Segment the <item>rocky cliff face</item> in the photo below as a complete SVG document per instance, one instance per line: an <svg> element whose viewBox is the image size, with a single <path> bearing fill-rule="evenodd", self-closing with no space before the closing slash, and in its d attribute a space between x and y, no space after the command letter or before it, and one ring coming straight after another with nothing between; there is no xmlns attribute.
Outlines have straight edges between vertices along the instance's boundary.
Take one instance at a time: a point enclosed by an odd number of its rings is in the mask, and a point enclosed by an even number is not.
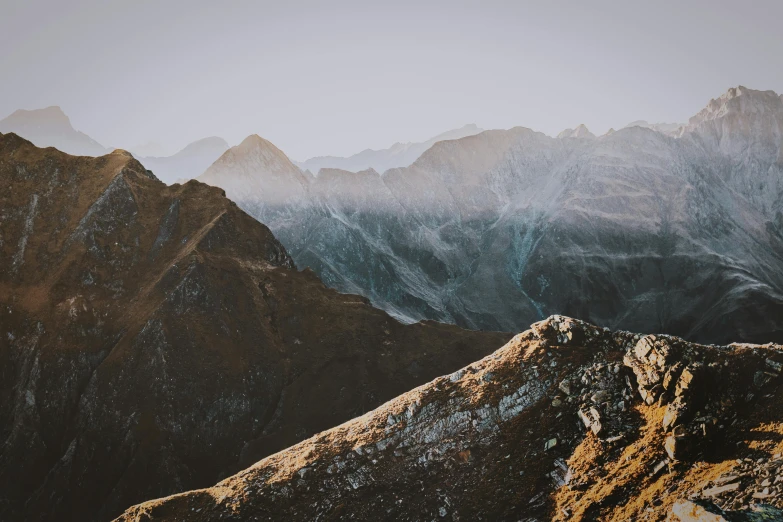
<svg viewBox="0 0 783 522"><path fill-rule="evenodd" d="M470 332L431 323L402 325L357 296L343 295L325 287L309 269L301 272L271 232L224 197L221 190L196 182L167 187L123 150L97 158L68 156L54 149L39 149L12 133L0 137L0 520L107 520L143 499L209 485L273 452L369 410L400 393L490 352L510 337L502 334Z"/></svg>
<svg viewBox="0 0 783 522"><path fill-rule="evenodd" d="M783 395L782 390L783 346L735 344L719 347L694 344L672 336L614 332L566 317L556 316L535 324L490 356L410 391L368 413L271 456L212 487L147 502L131 508L117 520L124 522L183 520L525 520L647 520L694 521L779 520L783 517Z"/></svg>
<svg viewBox="0 0 783 522"><path fill-rule="evenodd" d="M227 152L201 179L222 187L243 208L271 227L299 265L312 267L327 284L341 290L361 293L396 317L409 321L428 318L474 328L518 331L531 322L554 313L564 313L614 328L665 332L707 342L783 340L783 100L777 94L739 87L714 100L674 136L670 127L646 128L637 124L597 138L582 126L555 139L523 128L485 132L462 139L437 142L408 168L391 169L383 173L331 171L292 185L283 200L253 187L277 186L278 173L263 162L233 161ZM307 175L290 169L286 179L297 180Z"/></svg>

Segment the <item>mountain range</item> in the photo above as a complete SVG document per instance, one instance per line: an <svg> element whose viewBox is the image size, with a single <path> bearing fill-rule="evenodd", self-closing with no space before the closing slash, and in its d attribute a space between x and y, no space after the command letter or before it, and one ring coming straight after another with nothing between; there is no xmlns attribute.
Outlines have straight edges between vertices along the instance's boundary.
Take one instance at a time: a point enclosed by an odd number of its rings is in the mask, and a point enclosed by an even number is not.
<svg viewBox="0 0 783 522"><path fill-rule="evenodd" d="M526 128L484 131L468 137L436 142L408 167L354 172L325 168L316 176L300 169L272 144L254 135L225 153L198 180L224 188L229 198L272 229L298 265L312 268L324 282L342 292L359 293L404 322L431 319L476 329L514 331L554 313L563 313L612 328L670 333L705 342L782 340L783 332L783 98L772 91L758 91L739 86L714 99L675 133L670 126L634 125L597 137L582 126L553 138Z"/></svg>
<svg viewBox="0 0 783 522"><path fill-rule="evenodd" d="M746 343L780 338L783 223L783 96L739 87L713 100L683 126L635 123L598 137L581 125L554 138L521 127L436 142L409 166L384 170L302 169L271 143L254 134L222 154L198 180L167 185L131 154L120 149L101 156L72 156L51 147L41 148L11 132L0 135L0 520L343 520L651 520L733 522L783 519L783 345ZM599 324L555 314L559 309ZM429 321L432 317L483 331ZM651 336L623 330L665 332Z"/></svg>
<svg viewBox="0 0 783 522"><path fill-rule="evenodd" d="M87 135L74 129L68 117L60 107L54 106L48 108L33 110L19 110L0 121L0 133L14 133L27 139L39 147L54 147L71 155L96 157L111 153L114 149L105 147ZM157 177L168 184L180 181L187 181L202 172L230 147L221 137L209 137L191 143L174 155L162 157L151 156L137 158L148 168L154 170Z"/></svg>
<svg viewBox="0 0 783 522"><path fill-rule="evenodd" d="M308 170L316 176L321 169L329 168L338 169L355 172L372 169L378 172L383 172L391 168L406 167L410 165L423 153L433 145L440 141L460 138L477 134L483 131L474 124L469 124L460 128L447 131L422 142L395 143L390 148L379 150L367 149L348 157L324 156L315 157L302 162L294 163L303 170Z"/></svg>
<svg viewBox="0 0 783 522"><path fill-rule="evenodd" d="M0 520L109 520L137 501L209 485L272 453L372 409L399 394L486 355L510 338L510 334L470 331L431 322L403 325L358 296L341 294L323 285L311 270L300 270L268 228L239 209L221 190L195 181L166 186L129 153L119 150L97 158L70 156L53 148L41 149L14 134L1 134L0 147Z"/></svg>
<svg viewBox="0 0 783 522"><path fill-rule="evenodd" d="M142 157L138 158L143 165L154 172L157 178L168 184L183 183L195 177L195 173L202 172L231 147L225 140L219 137L208 137L191 143L178 152L170 156L156 157Z"/></svg>
<svg viewBox="0 0 783 522"><path fill-rule="evenodd" d="M7 133L12 132L25 137L35 144L40 147L53 147L73 155L82 156L99 156L111 152L89 136L74 129L67 115L57 106L51 106L43 109L31 110L18 110L0 121L0 133Z"/></svg>

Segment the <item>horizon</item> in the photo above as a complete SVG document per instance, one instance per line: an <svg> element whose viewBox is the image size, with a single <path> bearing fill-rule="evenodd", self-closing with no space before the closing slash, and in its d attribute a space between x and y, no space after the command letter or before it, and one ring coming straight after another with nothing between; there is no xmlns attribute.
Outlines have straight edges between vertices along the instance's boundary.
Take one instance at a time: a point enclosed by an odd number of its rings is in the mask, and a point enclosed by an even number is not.
<svg viewBox="0 0 783 522"><path fill-rule="evenodd" d="M343 1L327 7L310 2L283 5L231 3L220 8L203 3L112 2L111 6L85 0L65 6L45 0L20 5L0 23L0 40L9 51L0 58L0 66L6 73L6 95L0 101L0 114L4 117L19 109L32 110L57 105L68 115L74 127L107 147L130 149L156 143L170 155L199 139L217 135L233 146L252 133L265 137L298 162L320 156L349 156L368 149L385 149L396 143L416 143L471 123L483 129L508 129L519 125L552 136L583 123L597 136L640 119L652 123L683 123L711 100L737 85L783 93L783 71L773 65L783 40L774 23L783 15L783 3L757 2L738 11L732 3L700 1L682 5L670 1L641 7L602 2L592 5L545 6L432 2L383 6ZM120 17L132 30L122 39L110 32Z"/></svg>
<svg viewBox="0 0 783 522"><path fill-rule="evenodd" d="M565 128L555 133L549 133L523 125L515 125L505 128L484 128L474 123L469 123L450 129L445 129L435 135L416 141L398 141L375 149L367 148L340 156L333 154L327 154L299 159L294 158L283 149L278 147L290 160L296 163L306 163L312 160L335 158L347 158L367 152L375 152L390 149L397 145L408 145L426 142L452 131L472 127L477 128L481 134L486 131L506 131L516 128L525 128L552 138L559 138L558 133L583 127L598 137L643 123L651 125L687 125L690 118L694 116L711 102L719 98L732 89L744 88L752 91L763 92L771 92L783 98L783 94L771 89L757 89L744 85L730 86L720 94L706 101L702 107L693 111L689 116L681 121L653 121L642 119L636 119L618 127L611 127L600 133L592 130L590 126L583 123L577 124L570 128ZM277 146L258 133L252 132L235 143L227 140L221 136L215 135L204 136L188 142L173 150L166 150L164 154L140 154L133 151L145 148L164 148L162 144L152 141L145 142L129 147L108 145L97 140L100 144L108 150L123 150L133 153L136 158L164 158L176 155L196 143L218 139L227 143L229 148L234 148L252 136L257 136ZM74 126L70 115L58 105L30 109L26 108L17 109L6 116L0 117L0 121L20 112L33 112L56 109L67 117L72 127L78 132L84 131ZM461 138L444 138L448 140Z"/></svg>

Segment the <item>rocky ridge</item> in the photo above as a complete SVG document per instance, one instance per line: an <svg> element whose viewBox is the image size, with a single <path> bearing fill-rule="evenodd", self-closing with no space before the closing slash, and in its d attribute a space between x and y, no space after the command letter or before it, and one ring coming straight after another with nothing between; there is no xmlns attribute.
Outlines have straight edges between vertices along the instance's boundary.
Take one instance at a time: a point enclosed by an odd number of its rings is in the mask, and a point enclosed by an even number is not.
<svg viewBox="0 0 783 522"><path fill-rule="evenodd" d="M367 299L327 289L310 270L300 271L270 231L225 198L223 191L195 181L166 187L128 153L120 150L98 158L69 156L52 148L40 149L14 134L0 135L0 520L108 520L144 499L209 485L272 453L369 410L400 393L489 353L511 335L468 331L428 322L405 326L368 304Z"/></svg>
<svg viewBox="0 0 783 522"><path fill-rule="evenodd" d="M408 392L366 414L269 457L212 487L143 503L126 511L118 521L177 520L336 520L341 519L454 520L650 520L691 521L777 520L783 516L783 429L781 381L783 346L736 344L717 346L693 344L672 336L614 332L560 315L537 323L488 357Z"/></svg>

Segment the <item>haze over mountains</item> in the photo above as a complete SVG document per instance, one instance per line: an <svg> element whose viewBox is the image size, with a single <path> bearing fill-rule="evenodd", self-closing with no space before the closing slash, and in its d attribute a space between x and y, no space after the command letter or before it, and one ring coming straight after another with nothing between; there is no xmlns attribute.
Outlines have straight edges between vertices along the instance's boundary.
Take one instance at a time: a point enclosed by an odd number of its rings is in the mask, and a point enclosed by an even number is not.
<svg viewBox="0 0 783 522"><path fill-rule="evenodd" d="M460 128L447 131L425 141L416 143L396 143L387 149L377 150L367 149L349 157L320 156L309 159L303 162L295 162L299 167L316 175L323 168L339 169L354 172L371 169L381 173L391 168L406 167L413 163L419 156L437 142L445 140L456 139L477 134L483 131L474 124L469 124Z"/></svg>
<svg viewBox="0 0 783 522"><path fill-rule="evenodd" d="M70 154L88 156L98 156L111 152L103 146L85 134L74 129L67 115L57 106L51 106L43 109L33 110L18 110L0 121L0 133L6 133L13 132L25 137L41 148L52 146Z"/></svg>
<svg viewBox="0 0 783 522"><path fill-rule="evenodd" d="M540 322L489 357L511 334L468 330L428 321L404 325L360 297L337 292L322 283L310 267L331 287L361 294L406 323L430 317L472 328L509 331L557 310L618 328L679 333L705 341L780 339L783 325L783 96L738 87L711 101L682 127L639 123L598 137L581 125L554 138L520 127L436 142L408 167L353 172L329 168L304 172L271 142L253 134L225 152L198 178L223 190L195 181L167 186L128 152L75 157L51 148L42 149L14 134L0 134L0 475L0 519L109 520L135 502L196 488L191 492L141 504L120 515L123 521L238 518L481 519L626 520L649 516L690 522L707 512L732 520L751 520L749 498L783 507L783 488L767 479L781 466L780 391L783 349L778 345L706 347L664 335L646 336L605 329L557 315ZM209 140L200 146L218 151L225 143ZM782 516L770 506L765 516Z"/></svg>
<svg viewBox="0 0 783 522"><path fill-rule="evenodd" d="M673 137L671 128L634 125L596 138L583 126L554 138L520 127L435 143L409 167L355 172L325 169L315 178L304 173L269 142L254 136L226 153L198 179L225 188L228 196L257 219L269 225L300 266L310 266L329 285L341 291L360 293L402 320L434 319L472 328L514 331L552 313L564 313L615 328L672 333L703 341L774 340L783 336L783 180L783 101L777 93L738 87L713 100Z"/></svg>
<svg viewBox="0 0 783 522"><path fill-rule="evenodd" d="M139 161L143 163L146 168L153 171L158 179L168 184L179 182L185 182L193 178L195 172L202 172L226 151L230 146L225 140L219 137L209 137L191 143L175 154L167 157L140 157Z"/></svg>
<svg viewBox="0 0 783 522"><path fill-rule="evenodd" d="M115 149L105 147L85 134L74 129L69 119L60 107L54 106L43 109L33 110L19 110L0 121L0 133L13 132L29 140L39 147L54 147L69 154L80 156L101 156L109 153ZM230 146L220 137L210 137L193 142L175 154L167 157L137 157L149 169L154 170L158 178L169 184L182 180L191 179L211 165Z"/></svg>

